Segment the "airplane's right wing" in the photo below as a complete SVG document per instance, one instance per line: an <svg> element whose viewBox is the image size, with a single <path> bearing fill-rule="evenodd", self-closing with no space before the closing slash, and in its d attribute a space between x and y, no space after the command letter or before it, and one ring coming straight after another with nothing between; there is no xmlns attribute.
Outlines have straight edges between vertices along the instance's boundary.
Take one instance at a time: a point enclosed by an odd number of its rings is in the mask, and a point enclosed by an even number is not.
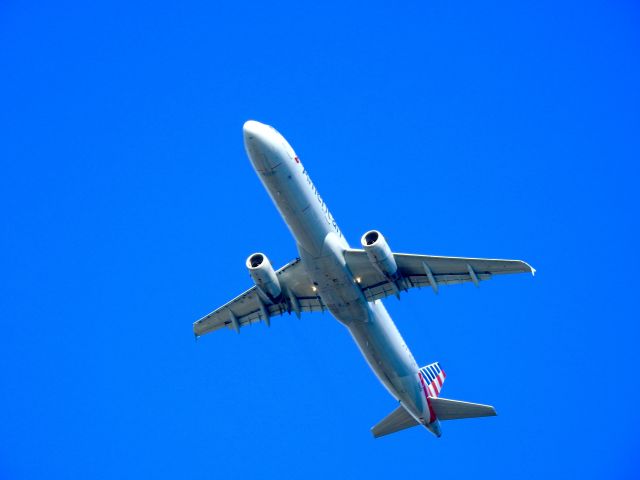
<svg viewBox="0 0 640 480"><path fill-rule="evenodd" d="M356 249L345 250L345 258L349 268L359 284L368 301L372 301L396 294L401 290L416 287L430 287L437 293L440 285L447 285L471 282L477 285L481 281L490 279L493 275L515 273L530 273L535 274L535 270L525 262L518 260L510 260L437 256L393 253L398 270L398 279L393 281L386 277L372 264L364 250Z"/></svg>
<svg viewBox="0 0 640 480"><path fill-rule="evenodd" d="M192 324L194 333L197 337L224 327L230 328L238 331L242 327L262 320L269 324L271 317L293 312L299 315L302 312L322 311L326 308L319 297L315 292L300 259L296 259L275 272L283 289L283 294L276 304L272 302L259 293L255 285L238 296Z"/></svg>

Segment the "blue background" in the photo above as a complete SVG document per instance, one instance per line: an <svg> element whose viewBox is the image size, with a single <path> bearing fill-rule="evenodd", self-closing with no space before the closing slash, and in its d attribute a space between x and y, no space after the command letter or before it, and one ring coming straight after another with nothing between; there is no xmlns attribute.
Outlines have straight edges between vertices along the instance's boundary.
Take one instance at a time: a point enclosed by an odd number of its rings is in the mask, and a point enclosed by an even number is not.
<svg viewBox="0 0 640 480"><path fill-rule="evenodd" d="M0 203L1 207L0 478L410 478L634 478L640 475L638 384L638 161L640 157L640 10L634 1L405 3L393 7L386 2L253 3L249 2L4 2L0 8ZM539 274L496 278L476 289L468 285L413 292L385 302L420 365L438 360L449 375L442 396L496 405L499 417L444 423L441 440L418 428L374 441L368 429L396 406L373 375L345 329L327 313L274 319L271 330L259 324L240 332L220 331L194 342L191 323L251 285L243 262L250 253L263 250L277 267L296 257L294 243L250 165L243 150L241 126L249 118L276 126L294 146L352 246L368 228L381 229L396 252L525 259Z"/></svg>

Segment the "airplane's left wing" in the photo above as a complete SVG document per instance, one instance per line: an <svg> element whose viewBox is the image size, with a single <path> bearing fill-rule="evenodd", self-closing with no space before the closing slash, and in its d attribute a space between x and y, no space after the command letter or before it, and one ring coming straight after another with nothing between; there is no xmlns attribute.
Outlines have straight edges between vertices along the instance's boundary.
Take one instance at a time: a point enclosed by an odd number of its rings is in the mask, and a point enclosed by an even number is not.
<svg viewBox="0 0 640 480"><path fill-rule="evenodd" d="M240 328L262 320L269 325L271 317L293 312L298 315L302 312L322 311L326 308L312 287L311 283L303 266L298 258L275 272L282 289L282 295L275 304L271 301L254 286L227 303L197 321L193 325L194 335L200 336L224 327L230 328L239 332Z"/></svg>
<svg viewBox="0 0 640 480"><path fill-rule="evenodd" d="M368 301L372 301L399 293L399 291L417 287L430 287L437 293L440 286L470 282L478 285L480 281L491 279L492 275L530 272L535 275L535 270L525 262L518 260L511 260L437 256L396 253L392 254L397 266L397 277L393 279L386 277L372 264L364 250L354 249L349 249L344 252L347 265L358 282Z"/></svg>

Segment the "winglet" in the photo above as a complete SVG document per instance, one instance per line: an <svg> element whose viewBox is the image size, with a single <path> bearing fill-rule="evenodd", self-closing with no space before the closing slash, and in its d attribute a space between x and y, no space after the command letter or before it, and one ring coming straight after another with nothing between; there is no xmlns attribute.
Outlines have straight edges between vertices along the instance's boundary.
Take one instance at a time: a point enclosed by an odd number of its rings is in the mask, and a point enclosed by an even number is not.
<svg viewBox="0 0 640 480"><path fill-rule="evenodd" d="M534 268L526 262L520 260L520 262L530 269L532 276L535 276L536 272L536 269Z"/></svg>

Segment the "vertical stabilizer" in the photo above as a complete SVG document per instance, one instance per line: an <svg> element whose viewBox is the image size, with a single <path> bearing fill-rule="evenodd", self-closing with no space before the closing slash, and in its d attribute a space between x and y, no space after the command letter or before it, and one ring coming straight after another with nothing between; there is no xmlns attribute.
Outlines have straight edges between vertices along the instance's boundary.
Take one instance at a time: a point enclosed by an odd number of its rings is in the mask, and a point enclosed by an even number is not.
<svg viewBox="0 0 640 480"><path fill-rule="evenodd" d="M438 397L442 388L446 375L444 371L440 367L439 363L435 362L420 369L421 380L423 381L427 396L432 397Z"/></svg>

